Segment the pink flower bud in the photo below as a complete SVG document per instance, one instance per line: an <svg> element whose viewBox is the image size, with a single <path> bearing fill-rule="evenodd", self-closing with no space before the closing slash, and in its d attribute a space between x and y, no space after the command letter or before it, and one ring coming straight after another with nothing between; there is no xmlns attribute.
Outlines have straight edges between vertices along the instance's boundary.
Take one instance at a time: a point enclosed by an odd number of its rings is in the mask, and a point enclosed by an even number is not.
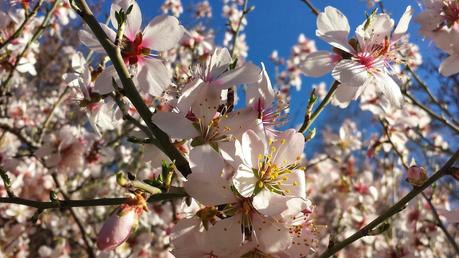
<svg viewBox="0 0 459 258"><path fill-rule="evenodd" d="M138 218L139 216L137 211L136 213L136 208L127 206L113 213L105 222L98 235L97 243L97 247L101 250L106 251L112 250L119 246L127 240L133 227L137 224Z"/></svg>
<svg viewBox="0 0 459 258"><path fill-rule="evenodd" d="M424 168L414 165L409 168L407 173L408 181L408 182L414 186L420 186L428 179L427 174Z"/></svg>

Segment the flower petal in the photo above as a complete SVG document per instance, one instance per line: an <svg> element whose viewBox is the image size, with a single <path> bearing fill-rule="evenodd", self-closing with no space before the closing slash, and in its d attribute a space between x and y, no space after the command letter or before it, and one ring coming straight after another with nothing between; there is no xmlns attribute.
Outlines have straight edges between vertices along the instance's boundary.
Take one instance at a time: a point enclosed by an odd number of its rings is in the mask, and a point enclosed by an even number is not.
<svg viewBox="0 0 459 258"><path fill-rule="evenodd" d="M338 106L341 108L346 108L352 100L354 100L358 98L358 97L365 87L366 86L358 87L354 87L347 84L340 84L335 92L333 102L333 104Z"/></svg>
<svg viewBox="0 0 459 258"><path fill-rule="evenodd" d="M450 76L454 74L459 73L459 55L455 54L452 54L441 63L439 68L439 72L444 76Z"/></svg>
<svg viewBox="0 0 459 258"><path fill-rule="evenodd" d="M142 66L137 78L139 84L138 87L148 93L154 96L161 96L164 90L170 85L171 81L171 75L169 71L166 67L161 61L152 58L148 58L144 60L144 65Z"/></svg>
<svg viewBox="0 0 459 258"><path fill-rule="evenodd" d="M251 197L253 194L258 180L255 176L251 168L250 168L243 164L240 164L233 178L233 184L236 189L240 195L241 194L244 197Z"/></svg>
<svg viewBox="0 0 459 258"><path fill-rule="evenodd" d="M309 54L304 58L306 58L305 62L301 65L301 69L305 75L313 77L319 77L324 75L332 71L335 65L341 58L336 54L325 51L318 51Z"/></svg>
<svg viewBox="0 0 459 258"><path fill-rule="evenodd" d="M215 87L222 90L225 89L242 84L250 84L258 82L261 78L261 71L259 67L251 63L246 63L243 65L233 70L228 71L222 74L220 77L213 81L211 87Z"/></svg>
<svg viewBox="0 0 459 258"><path fill-rule="evenodd" d="M390 40L395 41L399 39L407 32L409 24L413 14L414 11L415 10L410 7L412 6L407 6L407 7L404 13L400 19L393 33L392 39Z"/></svg>
<svg viewBox="0 0 459 258"><path fill-rule="evenodd" d="M157 125L160 129L164 131L172 137L176 138L185 139L190 139L198 136L199 134L198 130L194 127L191 121L185 118L183 114L171 112L158 112L153 115L152 119L153 123Z"/></svg>
<svg viewBox="0 0 459 258"><path fill-rule="evenodd" d="M115 17L115 11L123 10L126 11L132 4L132 9L130 13L127 17L125 30L124 35L133 42L136 36L140 31L142 20L141 10L136 1L130 0L123 0L116 3L112 3L110 11L110 17L112 25L117 29L118 25L117 21Z"/></svg>
<svg viewBox="0 0 459 258"><path fill-rule="evenodd" d="M319 13L317 20L317 26L316 35L333 46L349 53L353 53L353 48L349 45L348 41L348 37L350 28L347 18L337 9L328 5L323 12Z"/></svg>
<svg viewBox="0 0 459 258"><path fill-rule="evenodd" d="M161 15L154 18L146 27L143 32L143 37L142 46L158 51L165 51L170 49L177 45L177 44L182 37L184 33L184 29L179 23L178 19L172 16Z"/></svg>
<svg viewBox="0 0 459 258"><path fill-rule="evenodd" d="M276 163L280 167L296 163L302 155L304 148L305 143L304 140L304 135L295 131L294 129L290 129L280 134L279 134L276 140L273 145L276 149L273 161L275 165Z"/></svg>
<svg viewBox="0 0 459 258"><path fill-rule="evenodd" d="M118 87L122 87L123 86L119 82L118 76L114 67L115 66L109 66L104 70L103 70L101 74L96 79L94 87L94 91L100 94L101 95L105 95L110 93L114 90L113 83L113 79L114 77L117 82Z"/></svg>
<svg viewBox="0 0 459 258"><path fill-rule="evenodd" d="M248 130L242 135L242 139L241 143L243 159L245 163L249 168L258 169L259 157L260 155L264 157L265 151L265 146L263 142L257 134L252 130Z"/></svg>
<svg viewBox="0 0 459 258"><path fill-rule="evenodd" d="M231 181L223 177L222 172L225 166L223 158L213 148L208 145L202 145L192 149L190 153L190 163L192 174L188 176L188 181L186 182L184 187L187 193L201 203L207 206L212 206L233 203L237 201L237 200L231 190Z"/></svg>
<svg viewBox="0 0 459 258"><path fill-rule="evenodd" d="M332 76L338 81L344 84L347 84L356 87L362 86L366 82L369 77L369 74L365 66L353 60L346 59L340 61L334 68L332 72Z"/></svg>
<svg viewBox="0 0 459 258"><path fill-rule="evenodd" d="M384 72L378 72L373 74L374 77L378 86L378 87L381 91L388 99L391 103L393 105L397 107L397 108L401 108L401 107L403 100L403 96L400 89L398 85L391 76Z"/></svg>

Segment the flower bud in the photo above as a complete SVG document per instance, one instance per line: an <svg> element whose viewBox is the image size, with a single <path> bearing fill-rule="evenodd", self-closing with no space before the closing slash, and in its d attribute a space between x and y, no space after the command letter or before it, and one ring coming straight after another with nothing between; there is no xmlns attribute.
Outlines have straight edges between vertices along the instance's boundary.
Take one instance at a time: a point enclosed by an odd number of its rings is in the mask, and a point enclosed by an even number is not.
<svg viewBox="0 0 459 258"><path fill-rule="evenodd" d="M127 206L127 207L122 208L112 214L105 222L98 235L97 244L98 249L105 251L113 250L119 246L127 240L133 227L137 224L138 218L139 216L135 208Z"/></svg>
<svg viewBox="0 0 459 258"><path fill-rule="evenodd" d="M421 186L428 178L427 174L424 168L414 165L409 168L407 173L408 181L408 182L414 186Z"/></svg>

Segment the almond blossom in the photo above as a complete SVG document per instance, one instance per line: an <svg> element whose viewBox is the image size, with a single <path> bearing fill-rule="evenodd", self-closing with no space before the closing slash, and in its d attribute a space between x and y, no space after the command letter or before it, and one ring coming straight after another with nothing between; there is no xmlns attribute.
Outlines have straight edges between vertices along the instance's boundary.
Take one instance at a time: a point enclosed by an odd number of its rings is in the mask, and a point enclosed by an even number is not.
<svg viewBox="0 0 459 258"><path fill-rule="evenodd" d="M303 67L303 72L309 76L321 76L331 71L334 79L341 83L334 96L340 107L346 107L350 101L357 99L369 84L375 84L377 90L382 92L390 100L391 104L397 107L401 106L403 98L396 79L392 73L391 63L398 62L397 53L400 47L398 43L402 36L406 33L413 11L409 5L395 29L393 20L386 14L373 14L355 30L355 39L348 40L350 29L347 19L340 11L332 7L328 7L318 15L316 35L331 45L337 50L333 53L322 51L314 52L307 57Z"/></svg>
<svg viewBox="0 0 459 258"><path fill-rule="evenodd" d="M160 60L151 55L151 51L165 51L174 47L183 36L184 30L175 17L171 16L159 16L154 18L146 27L142 32L140 29L142 21L141 11L135 0L124 0L112 5L110 12L110 20L113 27L117 28L118 23L115 17L115 12L122 10L126 11L132 5L132 10L127 16L126 26L121 44L122 48L121 50L122 56L125 62L134 73L134 82L142 90L154 96L159 96L171 82L170 73ZM112 78L117 78L115 70L113 66L108 66L99 76L95 83L94 90L103 96L113 91ZM95 37L90 32L83 30L80 34L80 40L88 47L95 51L104 52L102 48ZM114 43L116 32L105 25L101 24L107 35ZM118 86L123 86L119 83Z"/></svg>

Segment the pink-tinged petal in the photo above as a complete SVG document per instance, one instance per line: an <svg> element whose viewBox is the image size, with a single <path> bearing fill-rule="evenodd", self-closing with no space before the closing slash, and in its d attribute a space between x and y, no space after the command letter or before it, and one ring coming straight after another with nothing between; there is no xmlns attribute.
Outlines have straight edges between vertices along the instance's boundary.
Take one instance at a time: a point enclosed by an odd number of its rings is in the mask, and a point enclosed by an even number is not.
<svg viewBox="0 0 459 258"><path fill-rule="evenodd" d="M441 216L445 217L449 224L450 223L459 223L459 209L457 209L450 211L441 209L437 209L440 216Z"/></svg>
<svg viewBox="0 0 459 258"><path fill-rule="evenodd" d="M262 214L271 217L278 216L288 209L287 204L287 200L291 197L287 197L270 191L265 188L256 195L253 198L252 204L255 209Z"/></svg>
<svg viewBox="0 0 459 258"><path fill-rule="evenodd" d="M250 129L256 132L262 132L262 121L258 117L258 112L253 109L243 109L239 110L230 113L221 117L219 125L219 132L222 134L230 134L238 139L242 139L243 133Z"/></svg>
<svg viewBox="0 0 459 258"><path fill-rule="evenodd" d="M202 98L205 88L204 82L200 79L196 79L192 81L185 85L183 89L179 99L178 98L177 108L182 112L188 112L190 109L193 103L194 102L198 99L204 99Z"/></svg>
<svg viewBox="0 0 459 258"><path fill-rule="evenodd" d="M317 51L307 55L305 62L301 65L301 69L306 76L317 77L323 76L327 73L331 72L336 63L341 60L341 57L333 53L325 51Z"/></svg>
<svg viewBox="0 0 459 258"><path fill-rule="evenodd" d="M228 49L226 48L216 48L211 56L210 60L207 61L206 66L210 72L211 73L207 75L210 76L209 80L213 79L211 78L216 78L228 70L229 66L233 61L230 53Z"/></svg>
<svg viewBox="0 0 459 258"><path fill-rule="evenodd" d="M189 219L183 219L179 220L172 230L171 235L171 240L174 247L173 254L177 257L205 257L205 253L211 253L212 250L207 247L207 233L202 231L201 220L195 216Z"/></svg>
<svg viewBox="0 0 459 258"><path fill-rule="evenodd" d="M154 96L161 96L164 90L170 85L171 81L171 75L169 71L163 63L158 60L149 58L144 60L144 64L141 69L137 77L138 83L138 87L148 93Z"/></svg>
<svg viewBox="0 0 459 258"><path fill-rule="evenodd" d="M192 105L192 111L195 116L200 119L202 124L207 125L213 120L216 115L219 106L221 102L220 97L221 93L219 90L211 88L206 85L204 90L203 90L199 99L196 99Z"/></svg>
<svg viewBox="0 0 459 258"><path fill-rule="evenodd" d="M280 167L286 166L297 162L300 158L303 152L305 143L303 134L297 132L293 129L289 129L279 135L273 145L276 149L274 156L273 163L278 165Z"/></svg>
<svg viewBox="0 0 459 258"><path fill-rule="evenodd" d="M287 179L281 186L280 188L285 192L287 196L291 196L300 197L305 199L306 197L306 184L305 173L303 170L297 169L286 175Z"/></svg>
<svg viewBox="0 0 459 258"><path fill-rule="evenodd" d="M142 46L148 48L158 51L165 51L175 47L184 34L184 29L179 23L178 19L172 16L163 15L155 17L146 27L143 32L143 37Z"/></svg>
<svg viewBox="0 0 459 258"><path fill-rule="evenodd" d="M372 48L373 46L382 45L386 39L389 39L394 25L394 21L390 17L390 16L384 13L380 13L382 14L377 14L373 16L371 22L367 24L367 21L365 21L360 25L356 29L355 33L361 49L368 50Z"/></svg>
<svg viewBox="0 0 459 258"><path fill-rule="evenodd" d="M246 63L243 65L233 70L228 71L223 74L218 78L213 81L211 87L215 87L222 90L225 89L242 84L250 84L255 83L261 80L261 71L259 67L251 63Z"/></svg>
<svg viewBox="0 0 459 258"><path fill-rule="evenodd" d="M253 221L253 227L255 231L257 241L260 247L258 249L267 254L280 252L286 250L290 247L292 243L292 239L289 233L288 228L281 224L273 220L268 218L264 218L258 215Z"/></svg>
<svg viewBox="0 0 459 258"><path fill-rule="evenodd" d="M80 30L79 34L79 38L82 43L93 51L101 53L105 53L105 51L103 47L102 47L97 39L93 33L89 28L85 27L84 29ZM101 23L100 25L101 27L105 32L107 36L110 40L114 41L116 36L116 33L107 26L106 25Z"/></svg>
<svg viewBox="0 0 459 258"><path fill-rule="evenodd" d="M258 169L259 157L261 156L263 157L265 153L265 145L258 135L252 130L248 130L242 135L242 139L241 143L243 159L244 160L246 165L251 168Z"/></svg>
<svg viewBox="0 0 459 258"><path fill-rule="evenodd" d="M110 11L110 16L111 22L117 30L118 26L115 16L115 11L118 11L122 9L125 11L132 5L132 9L129 15L127 16L125 32L124 33L125 36L132 41L134 40L136 36L140 31L142 21L142 17L140 8L136 2L132 0L124 0L117 3L112 3Z"/></svg>
<svg viewBox="0 0 459 258"><path fill-rule="evenodd" d="M240 164L233 178L233 184L235 188L238 192L240 194L244 197L250 197L253 195L258 179L256 178L252 169L243 164Z"/></svg>
<svg viewBox="0 0 459 258"><path fill-rule="evenodd" d="M201 203L207 206L212 206L238 202L231 190L231 180L226 179L222 173L225 165L222 157L209 145L202 145L192 149L190 153L190 163L192 174L188 176L187 181L184 186L186 192L192 197Z"/></svg>
<svg viewBox="0 0 459 258"><path fill-rule="evenodd" d="M158 112L153 115L152 119L153 123L157 125L160 129L164 131L170 136L174 138L187 139L191 139L195 137L199 136L199 132L193 125L191 121L184 117L184 115L182 114L171 112Z"/></svg>
<svg viewBox="0 0 459 258"><path fill-rule="evenodd" d="M388 100L389 100L391 104L398 108L401 108L403 100L403 96L400 89L398 85L391 76L384 72L378 72L373 74L374 77L377 84L377 86Z"/></svg>
<svg viewBox="0 0 459 258"><path fill-rule="evenodd" d="M246 98L248 105L254 105L257 101L261 101L265 106L270 106L274 100L275 96L274 88L273 90L270 79L263 63L261 63L262 67L262 72L261 81L250 85L248 85L246 92Z"/></svg>
<svg viewBox="0 0 459 258"><path fill-rule="evenodd" d="M338 106L341 108L346 108L352 100L353 100L357 99L365 87L366 86L358 87L351 86L347 84L340 84L335 92L333 103L333 104Z"/></svg>
<svg viewBox="0 0 459 258"><path fill-rule="evenodd" d="M138 216L134 208L127 211L121 211L125 214L117 214L120 212L114 212L105 222L98 235L97 241L97 245L98 249L105 251L112 250L119 246L127 240L130 234L133 227L137 222Z"/></svg>
<svg viewBox="0 0 459 258"><path fill-rule="evenodd" d="M242 246L243 240L241 229L241 218L240 213L229 218L224 219L220 220L207 231L207 246L214 251L213 254L219 257L235 257L231 255L237 252Z"/></svg>
<svg viewBox="0 0 459 258"><path fill-rule="evenodd" d="M327 6L323 12L319 13L317 20L317 26L316 35L333 46L349 53L353 53L353 49L348 42L348 37L350 29L348 21L346 17L337 9L333 7Z"/></svg>
<svg viewBox="0 0 459 258"><path fill-rule="evenodd" d="M400 19L393 33L392 39L390 40L395 41L396 41L399 39L407 32L409 24L413 15L414 9L411 8L411 6L407 6L407 7L404 13Z"/></svg>
<svg viewBox="0 0 459 258"><path fill-rule="evenodd" d="M117 82L118 87L122 87L122 85L119 81L117 73L114 67L115 66L107 66L97 78L95 82L94 88L94 92L96 92L102 95L108 94L114 91L113 82L114 77Z"/></svg>
<svg viewBox="0 0 459 258"><path fill-rule="evenodd" d="M450 76L454 74L459 73L459 55L455 54L452 54L441 63L439 68L439 72L444 76Z"/></svg>
<svg viewBox="0 0 459 258"><path fill-rule="evenodd" d="M366 82L369 77L369 74L365 66L355 61L346 59L340 61L334 68L332 72L332 76L341 83L350 85L356 87L362 86Z"/></svg>

